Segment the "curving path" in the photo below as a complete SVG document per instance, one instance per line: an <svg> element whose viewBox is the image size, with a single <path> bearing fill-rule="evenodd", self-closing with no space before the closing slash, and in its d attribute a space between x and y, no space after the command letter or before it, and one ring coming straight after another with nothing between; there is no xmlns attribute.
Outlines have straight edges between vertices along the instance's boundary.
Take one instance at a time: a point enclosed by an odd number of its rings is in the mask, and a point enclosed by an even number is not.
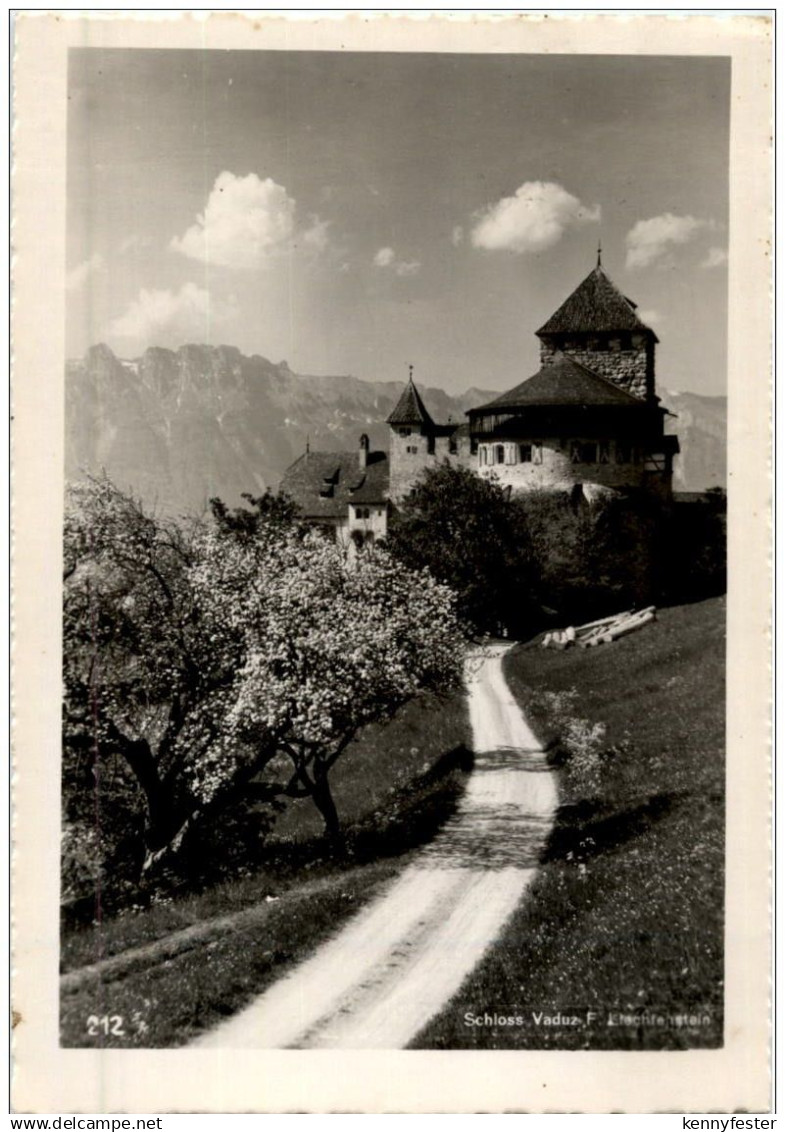
<svg viewBox="0 0 785 1132"><path fill-rule="evenodd" d="M338 935L233 1018L197 1041L195 1046L219 1048L404 1048L433 1016L442 1010L496 938L532 880L557 804L555 777L502 677L502 656L509 646L495 645L468 660L466 678L476 763L459 807L436 838L386 891L359 913Z"/></svg>

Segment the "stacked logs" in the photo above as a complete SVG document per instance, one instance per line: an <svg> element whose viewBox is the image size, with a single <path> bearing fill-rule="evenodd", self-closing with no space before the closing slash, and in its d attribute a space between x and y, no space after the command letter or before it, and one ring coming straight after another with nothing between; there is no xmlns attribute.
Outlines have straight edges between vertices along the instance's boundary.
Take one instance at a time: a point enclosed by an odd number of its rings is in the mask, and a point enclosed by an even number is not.
<svg viewBox="0 0 785 1132"><path fill-rule="evenodd" d="M629 611L593 621L577 627L571 626L563 630L557 630L546 633L541 642L542 647L562 650L575 645L581 648L590 648L600 644L609 643L644 626L655 619L655 606L650 606L640 611Z"/></svg>

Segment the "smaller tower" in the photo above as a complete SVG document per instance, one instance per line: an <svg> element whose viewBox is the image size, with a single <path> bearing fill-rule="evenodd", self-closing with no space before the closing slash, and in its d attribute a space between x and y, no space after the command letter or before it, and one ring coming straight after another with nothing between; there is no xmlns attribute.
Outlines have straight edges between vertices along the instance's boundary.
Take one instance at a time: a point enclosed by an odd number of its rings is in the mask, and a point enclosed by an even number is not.
<svg viewBox="0 0 785 1132"><path fill-rule="evenodd" d="M427 410L413 381L413 366L410 365L408 382L397 404L387 419L390 429L390 497L393 502L400 500L409 492L423 471L432 461L435 451L437 427Z"/></svg>

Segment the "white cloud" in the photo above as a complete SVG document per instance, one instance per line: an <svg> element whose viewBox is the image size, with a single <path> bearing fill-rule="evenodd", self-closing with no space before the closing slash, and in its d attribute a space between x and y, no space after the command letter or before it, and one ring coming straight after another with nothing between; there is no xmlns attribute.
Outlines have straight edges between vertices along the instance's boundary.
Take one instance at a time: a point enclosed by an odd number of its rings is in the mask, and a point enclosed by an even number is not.
<svg viewBox="0 0 785 1132"><path fill-rule="evenodd" d="M401 277L415 276L421 268L421 263L415 260L409 261L399 260L391 246L378 249L373 259L374 265L383 269L388 268Z"/></svg>
<svg viewBox="0 0 785 1132"><path fill-rule="evenodd" d="M66 274L65 286L67 291L75 291L82 287L90 276L103 268L104 264L103 256L99 253L95 253L92 257L80 263Z"/></svg>
<svg viewBox="0 0 785 1132"><path fill-rule="evenodd" d="M599 221L601 212L599 204L589 209L557 183L536 181L523 183L512 197L506 197L474 214L475 224L471 233L472 245L491 250L508 250L519 254L534 253L555 245L569 227Z"/></svg>
<svg viewBox="0 0 785 1132"><path fill-rule="evenodd" d="M280 253L289 249L295 234L296 203L284 187L269 178L263 180L253 173L243 177L224 170L217 178L204 210L181 238L174 238L169 246L192 259L225 267L251 270L265 266ZM303 241L319 250L327 244L326 227L317 217L311 217L311 227L303 235Z"/></svg>
<svg viewBox="0 0 785 1132"><path fill-rule="evenodd" d="M712 226L710 222L690 216L677 216L671 213L666 213L659 216L637 222L627 234L626 239L627 250L626 265L628 269L643 268L663 259L672 246L685 244L694 238L701 229Z"/></svg>
<svg viewBox="0 0 785 1132"><path fill-rule="evenodd" d="M308 247L313 249L318 252L324 251L327 247L329 242L328 229L330 225L330 221L322 221L315 215L310 216L311 226L305 230L302 236L303 243Z"/></svg>
<svg viewBox="0 0 785 1132"><path fill-rule="evenodd" d="M209 292L190 282L183 285L179 291L141 289L136 299L132 301L127 310L110 324L108 331L110 337L135 340L145 344L152 344L157 334L178 335L184 338L195 337L203 342L211 339L211 330L216 321L222 321L226 313L222 308L217 309L211 302Z"/></svg>
<svg viewBox="0 0 785 1132"><path fill-rule="evenodd" d="M452 244L457 247L463 242L464 234L464 230L462 226L458 225L452 229L451 240Z"/></svg>
<svg viewBox="0 0 785 1132"><path fill-rule="evenodd" d="M701 263L702 268L713 269L725 265L728 261L728 252L723 248L718 246L714 246L709 249L705 259Z"/></svg>

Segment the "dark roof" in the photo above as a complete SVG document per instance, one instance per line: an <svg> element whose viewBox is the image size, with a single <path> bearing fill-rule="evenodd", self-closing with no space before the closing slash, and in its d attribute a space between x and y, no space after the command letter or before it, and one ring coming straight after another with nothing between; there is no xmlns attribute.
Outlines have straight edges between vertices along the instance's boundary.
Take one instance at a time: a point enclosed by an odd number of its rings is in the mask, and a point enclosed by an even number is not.
<svg viewBox="0 0 785 1132"><path fill-rule="evenodd" d="M489 403L470 410L470 416L492 411L502 412L539 405L609 405L646 406L646 401L632 395L605 378L598 375L574 359L562 354L557 354L555 360L545 366L533 376Z"/></svg>
<svg viewBox="0 0 785 1132"><path fill-rule="evenodd" d="M412 380L410 380L391 414L387 419L387 423L393 425L402 425L423 424L432 428L434 423L420 396Z"/></svg>
<svg viewBox="0 0 785 1132"><path fill-rule="evenodd" d="M381 503L387 500L389 491L389 465L386 452L369 452L366 468L359 467L359 454L357 450L348 452L307 452L286 469L281 481L281 489L290 496L308 518L342 518L347 514L348 503Z"/></svg>
<svg viewBox="0 0 785 1132"><path fill-rule="evenodd" d="M636 304L624 296L604 272L601 266L597 266L536 333L540 336L565 333L598 332L644 330L656 337L653 331L643 323L636 313Z"/></svg>

